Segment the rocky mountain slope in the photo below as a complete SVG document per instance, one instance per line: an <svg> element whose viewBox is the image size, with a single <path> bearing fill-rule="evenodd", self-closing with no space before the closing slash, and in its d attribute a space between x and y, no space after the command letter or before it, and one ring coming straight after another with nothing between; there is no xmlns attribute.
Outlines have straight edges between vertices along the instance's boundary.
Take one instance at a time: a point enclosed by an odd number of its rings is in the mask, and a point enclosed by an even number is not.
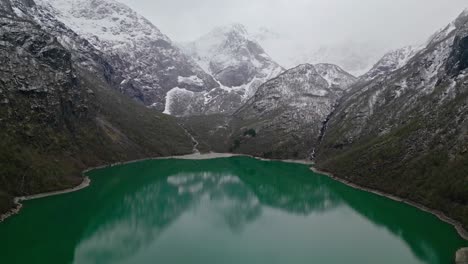
<svg viewBox="0 0 468 264"><path fill-rule="evenodd" d="M366 74L360 77L364 80L372 80L376 78L384 75L389 74L401 68L414 56L422 49L425 47L421 46L417 46L415 47L409 46L386 53Z"/></svg>
<svg viewBox="0 0 468 264"><path fill-rule="evenodd" d="M306 158L313 154L316 143L319 137L322 125L334 108L335 102L356 79L335 65L324 64L316 65L305 64L289 70L260 86L254 96L235 113L227 125L217 124L216 132L212 135L226 134L226 126L230 131L229 151L266 157L285 158Z"/></svg>
<svg viewBox="0 0 468 264"><path fill-rule="evenodd" d="M383 67L385 74L371 74L375 77L367 82L357 84L341 99L339 105L326 125L317 160L320 167L348 180L419 202L432 208L437 208L468 226L468 50L468 9L452 23L431 37L424 47L417 52L407 50L402 53L395 53L397 57L403 61L411 57L405 64L389 64Z"/></svg>
<svg viewBox="0 0 468 264"><path fill-rule="evenodd" d="M193 58L204 70L210 74L219 82L220 86L209 91L196 93L175 88L168 93L166 113L181 116L201 114L231 114L254 95L260 85L281 73L284 69L272 60L269 56L247 31L245 27L239 24L234 24L229 26L217 28L193 42L182 44L183 50ZM178 105L188 105L188 107L178 107Z"/></svg>
<svg viewBox="0 0 468 264"><path fill-rule="evenodd" d="M81 180L81 169L106 163L146 157L188 153L192 151L193 143L183 128L172 118L155 112L131 100L114 89L112 80L118 77L114 69L107 63L105 58L99 57L100 52L86 45L87 40L75 38L72 43L81 43L92 52L83 57L74 55L76 50L70 50L46 28L25 14L18 8L34 8L34 2L30 0L17 0L12 3L10 0L0 0L0 167L0 214L6 211L12 204L12 197L66 188L78 184ZM63 25L58 30L72 32Z"/></svg>
<svg viewBox="0 0 468 264"><path fill-rule="evenodd" d="M168 37L161 33L157 27L125 5L113 0L35 0L41 10L42 17L54 17L87 41L95 48L103 54L109 63L119 75L118 88L125 94L149 106L162 112L165 108L167 92L175 88L193 92L207 91L219 86L217 82L179 49ZM64 42L69 36L63 36Z"/></svg>

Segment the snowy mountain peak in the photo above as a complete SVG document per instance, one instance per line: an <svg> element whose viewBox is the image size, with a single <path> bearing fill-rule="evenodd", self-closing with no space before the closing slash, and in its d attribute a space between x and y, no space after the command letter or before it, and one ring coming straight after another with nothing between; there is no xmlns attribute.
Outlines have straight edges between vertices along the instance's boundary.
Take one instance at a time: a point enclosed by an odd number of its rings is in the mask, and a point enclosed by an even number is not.
<svg viewBox="0 0 468 264"><path fill-rule="evenodd" d="M246 27L242 24L238 23L231 23L233 24L228 24L228 25L215 28L213 31L217 31L227 33L236 33L247 37L248 35L248 31Z"/></svg>
<svg viewBox="0 0 468 264"><path fill-rule="evenodd" d="M328 83L330 87L337 87L343 89L349 88L352 84L356 82L357 78L354 76L343 70L340 66L332 64L324 63L316 64L315 67L317 71Z"/></svg>
<svg viewBox="0 0 468 264"><path fill-rule="evenodd" d="M46 6L53 12L53 14L61 20L66 21L68 26L78 34L90 37L92 36L91 41L95 46L100 47L98 43L100 41L132 42L141 39L161 39L168 41L169 39L158 30L153 24L130 8L123 4L112 0L35 0L39 5Z"/></svg>
<svg viewBox="0 0 468 264"><path fill-rule="evenodd" d="M429 39L426 44L427 46L432 45L445 39L452 33L456 30L463 29L464 27L467 31L468 25L468 8L467 8L452 22L432 35Z"/></svg>
<svg viewBox="0 0 468 264"><path fill-rule="evenodd" d="M316 70L315 66L309 63L302 63L304 64L299 64L299 65L287 71L289 73L301 72L305 72L305 71L309 74L318 74Z"/></svg>
<svg viewBox="0 0 468 264"><path fill-rule="evenodd" d="M466 8L462 11L462 12L460 16L468 16L468 7Z"/></svg>
<svg viewBox="0 0 468 264"><path fill-rule="evenodd" d="M218 45L222 42L240 42L240 43L248 41L252 41L252 37L249 34L245 26L241 24L237 23L233 23L225 26L220 26L215 28L208 33L202 36L194 42L203 43L208 47L212 47Z"/></svg>
<svg viewBox="0 0 468 264"><path fill-rule="evenodd" d="M216 28L192 42L179 45L183 50L202 68L218 82L221 86L202 93L194 93L176 89L167 94L166 112L177 116L222 113L233 113L253 96L260 85L280 74L284 69L271 59L261 46L251 37L244 25L237 24L230 25ZM185 107L181 108L174 106L174 102L185 102Z"/></svg>
<svg viewBox="0 0 468 264"><path fill-rule="evenodd" d="M212 75L220 84L226 90L232 90L242 95L242 101L245 101L255 94L256 90L261 84L270 79L275 77L283 71L282 67L271 59L261 46L250 36L245 26L238 24L232 24L232 25L216 28L205 35L192 42L182 46L186 53L190 55L204 70Z"/></svg>
<svg viewBox="0 0 468 264"><path fill-rule="evenodd" d="M453 23L454 23L457 28L465 26L468 21L468 8L461 13Z"/></svg>
<svg viewBox="0 0 468 264"><path fill-rule="evenodd" d="M345 90L351 86L352 84L356 82L357 78L343 70L342 68L338 66L333 64L329 64L325 63L313 65L314 64L305 63L297 66L284 72L281 76L285 75L290 76L287 78L292 78L308 80L307 83L313 83L318 86L325 87L330 89Z"/></svg>

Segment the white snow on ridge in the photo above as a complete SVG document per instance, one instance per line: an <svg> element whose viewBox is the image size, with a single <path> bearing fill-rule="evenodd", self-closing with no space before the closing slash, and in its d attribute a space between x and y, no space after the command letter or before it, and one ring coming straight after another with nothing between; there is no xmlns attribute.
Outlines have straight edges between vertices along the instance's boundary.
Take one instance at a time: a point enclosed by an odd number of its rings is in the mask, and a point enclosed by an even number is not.
<svg viewBox="0 0 468 264"><path fill-rule="evenodd" d="M468 16L468 8L465 8L461 14L461 16Z"/></svg>
<svg viewBox="0 0 468 264"><path fill-rule="evenodd" d="M333 64L321 63L323 64L318 64L314 65L317 72L321 77L327 81L329 87L336 86L345 89L349 88L357 79L356 77L348 73L338 66Z"/></svg>
<svg viewBox="0 0 468 264"><path fill-rule="evenodd" d="M164 35L153 25L143 17L125 5L115 1L111 0L91 1L93 0L35 0L39 5L48 7L48 9L52 10L55 16L69 27L80 35L96 39L90 42L98 48L102 48L98 41L106 41L132 43L136 40L143 39L161 39L168 40L168 38ZM89 6L95 7L91 10Z"/></svg>
<svg viewBox="0 0 468 264"><path fill-rule="evenodd" d="M15 6L12 7L12 8L15 14L19 17L23 17L24 15L24 14L20 9Z"/></svg>
<svg viewBox="0 0 468 264"><path fill-rule="evenodd" d="M456 27L455 20L445 27L439 30L435 33L427 40L426 45L427 46L431 45L433 43L441 41L448 37L452 32L456 30ZM462 15L460 16L468 15L468 13L462 13ZM463 11L466 12L466 11L467 10Z"/></svg>
<svg viewBox="0 0 468 264"><path fill-rule="evenodd" d="M182 84L186 84L199 86L203 86L204 84L203 80L198 77L199 76L193 75L192 76L186 77L179 76L178 78L178 82Z"/></svg>
<svg viewBox="0 0 468 264"><path fill-rule="evenodd" d="M403 67L420 51L425 48L425 45L418 46L409 46L399 49L391 51L383 56L373 67L369 72L362 76L363 79L370 80L375 78L395 71Z"/></svg>

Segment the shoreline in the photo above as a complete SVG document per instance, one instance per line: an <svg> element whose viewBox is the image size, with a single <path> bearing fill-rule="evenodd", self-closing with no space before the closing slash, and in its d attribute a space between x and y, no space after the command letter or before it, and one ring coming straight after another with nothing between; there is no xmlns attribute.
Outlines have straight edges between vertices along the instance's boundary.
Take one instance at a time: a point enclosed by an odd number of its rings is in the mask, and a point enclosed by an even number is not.
<svg viewBox="0 0 468 264"><path fill-rule="evenodd" d="M32 195L17 197L14 198L13 202L15 205L15 207L11 209L7 212L1 215L0 216L0 223L4 221L8 218L18 214L21 210L23 206L24 205L20 202L31 200L39 199L54 196L70 193L78 191L88 187L90 185L91 181L89 177L84 177L81 183L78 185L74 187L62 190L42 193Z"/></svg>
<svg viewBox="0 0 468 264"><path fill-rule="evenodd" d="M17 214L20 212L23 206L21 202L69 193L81 190L90 186L91 180L85 174L90 171L100 169L146 161L154 160L171 159L194 160L206 160L219 158L240 157L249 157L264 161L277 161L307 165L311 166L315 164L314 162L306 160L290 160L269 159L242 154L224 153L217 153L211 152L206 154L196 153L174 156L146 158L122 162L118 162L95 167L91 167L82 171L82 175L84 176L82 183L74 187L59 191L49 192L27 196L17 197L14 198L15 207L0 216L0 223L8 218ZM461 223L447 216L442 212L438 210L429 208L421 204L380 191L362 186L341 178L335 176L328 172L321 171L313 167L309 167L310 170L316 173L324 175L332 179L355 189L361 190L412 206L420 210L436 216L440 220L453 226L461 237L468 241L468 231L464 229Z"/></svg>
<svg viewBox="0 0 468 264"><path fill-rule="evenodd" d="M463 239L468 241L468 231L464 229L461 223L449 217L444 213L438 210L430 208L421 204L414 202L410 200L401 198L397 196L387 193L373 189L358 185L345 179L340 178L330 173L319 170L313 167L310 167L310 170L318 174L324 175L332 179L348 186L352 188L370 193L393 200L397 202L403 203L409 205L418 209L424 212L429 213L435 216L440 220L454 227L457 232Z"/></svg>

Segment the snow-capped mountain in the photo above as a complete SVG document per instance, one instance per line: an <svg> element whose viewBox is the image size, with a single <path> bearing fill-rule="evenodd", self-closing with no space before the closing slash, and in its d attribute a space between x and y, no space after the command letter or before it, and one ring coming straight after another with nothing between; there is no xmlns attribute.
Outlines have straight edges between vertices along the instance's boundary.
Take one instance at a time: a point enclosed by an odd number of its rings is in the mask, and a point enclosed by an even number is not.
<svg viewBox="0 0 468 264"><path fill-rule="evenodd" d="M378 77L395 71L406 65L406 63L422 49L425 47L423 46L408 46L390 52L386 54L365 74L360 78L366 80L371 80Z"/></svg>
<svg viewBox="0 0 468 264"><path fill-rule="evenodd" d="M232 123L235 132L233 137L237 143L232 147L235 151L263 156L297 158L304 158L312 154L322 128L322 124L333 110L337 100L350 85L354 82L356 78L334 65L324 64L318 65L304 64L287 71L259 87L254 97L244 106L235 113Z"/></svg>
<svg viewBox="0 0 468 264"><path fill-rule="evenodd" d="M178 88L196 92L206 91L219 86L216 81L174 45L170 39L159 31L157 27L125 5L113 0L36 0L37 4L41 6L44 10L85 39L98 50L104 54L115 70L119 72L122 77L119 85L122 92L158 110L163 111L165 107L166 93L174 88Z"/></svg>
<svg viewBox="0 0 468 264"><path fill-rule="evenodd" d="M345 71L337 65L324 63L314 65L316 70L319 75L326 80L330 87L333 87L339 89L347 90L353 84L357 81L357 78Z"/></svg>
<svg viewBox="0 0 468 264"><path fill-rule="evenodd" d="M284 70L280 65L273 61L260 45L249 34L244 26L240 24L233 24L228 26L216 28L207 34L192 42L184 45L184 49L204 70L212 75L223 86L229 89L234 89L243 94L244 99L250 98L261 84L270 79L276 76Z"/></svg>
<svg viewBox="0 0 468 264"><path fill-rule="evenodd" d="M223 113L224 114L231 114L253 96L260 85L281 73L284 69L271 59L262 48L249 34L244 26L239 24L235 24L224 27L219 27L193 42L180 45L184 51L218 82L220 86L208 91L198 92L190 91L176 87L167 93L165 113L180 116Z"/></svg>

